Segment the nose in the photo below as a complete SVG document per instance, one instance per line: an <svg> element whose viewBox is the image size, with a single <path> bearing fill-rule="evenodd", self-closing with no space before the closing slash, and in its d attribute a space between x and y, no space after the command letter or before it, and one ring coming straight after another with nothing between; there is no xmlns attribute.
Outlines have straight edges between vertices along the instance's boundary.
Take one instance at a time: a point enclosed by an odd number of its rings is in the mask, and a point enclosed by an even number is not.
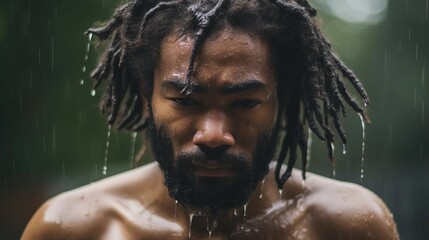
<svg viewBox="0 0 429 240"><path fill-rule="evenodd" d="M203 145L212 149L220 147L228 147L234 145L235 140L230 131L228 122L227 118L223 113L215 112L210 112L205 114L202 119L198 122L197 130L193 138L193 143L200 146Z"/></svg>

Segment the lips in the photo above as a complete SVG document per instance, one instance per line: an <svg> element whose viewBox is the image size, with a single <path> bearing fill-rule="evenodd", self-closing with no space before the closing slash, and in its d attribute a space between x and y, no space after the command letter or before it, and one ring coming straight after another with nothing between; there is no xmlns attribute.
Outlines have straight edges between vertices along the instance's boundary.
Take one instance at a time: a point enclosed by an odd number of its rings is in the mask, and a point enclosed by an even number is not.
<svg viewBox="0 0 429 240"><path fill-rule="evenodd" d="M194 164L193 167L193 171L195 175L195 176L204 177L230 177L236 174L233 167L232 166L215 163L209 161L205 164Z"/></svg>

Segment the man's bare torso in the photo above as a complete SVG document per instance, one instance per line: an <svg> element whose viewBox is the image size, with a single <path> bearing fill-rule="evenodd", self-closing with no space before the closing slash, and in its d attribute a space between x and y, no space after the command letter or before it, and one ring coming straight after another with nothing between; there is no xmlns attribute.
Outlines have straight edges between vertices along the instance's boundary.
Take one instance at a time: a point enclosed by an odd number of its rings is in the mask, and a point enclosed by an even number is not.
<svg viewBox="0 0 429 240"><path fill-rule="evenodd" d="M167 189L163 183L163 174L155 162L147 165L62 194L45 203L34 216L23 235L23 239L164 239L209 239L270 239L398 239L395 223L389 211L381 200L368 190L356 185L333 180L313 174L308 174L307 180L303 182L299 170L295 170L291 178L285 186L281 197L274 181L273 166L263 182L259 184L245 208L238 212L233 209L220 215L218 219L218 226L209 234L207 227L207 218L203 216L194 216L190 228L190 218L186 209L169 197ZM210 220L209 229L214 222Z"/></svg>

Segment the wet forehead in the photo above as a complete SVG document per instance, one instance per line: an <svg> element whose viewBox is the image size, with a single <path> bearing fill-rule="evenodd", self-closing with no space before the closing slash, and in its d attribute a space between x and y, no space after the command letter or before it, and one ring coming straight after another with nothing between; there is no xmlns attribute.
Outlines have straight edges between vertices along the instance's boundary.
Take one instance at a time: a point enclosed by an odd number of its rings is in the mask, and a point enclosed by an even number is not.
<svg viewBox="0 0 429 240"><path fill-rule="evenodd" d="M198 51L194 67L193 79L198 85L211 87L215 85L224 90L226 86L240 82L259 81L266 85L273 85L273 70L271 64L271 58L269 47L266 42L257 36L253 36L236 29L227 28L209 37ZM161 51L160 60L154 74L162 77L161 81L184 80L189 66L189 60L194 43L194 39L188 36L177 37L174 33L165 38L161 45Z"/></svg>

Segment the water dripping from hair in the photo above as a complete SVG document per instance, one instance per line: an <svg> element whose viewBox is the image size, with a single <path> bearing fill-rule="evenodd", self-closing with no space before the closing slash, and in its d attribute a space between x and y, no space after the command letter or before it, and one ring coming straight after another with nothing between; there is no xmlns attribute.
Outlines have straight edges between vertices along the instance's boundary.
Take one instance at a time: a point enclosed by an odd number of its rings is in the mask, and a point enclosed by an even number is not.
<svg viewBox="0 0 429 240"><path fill-rule="evenodd" d="M111 129L111 125L108 125L107 137L106 144L104 159L103 164L102 174L105 175L107 174L107 164L109 149L110 143Z"/></svg>
<svg viewBox="0 0 429 240"><path fill-rule="evenodd" d="M364 161L365 143L365 123L363 115L360 113L358 113L359 116L361 121L362 131L362 141L361 158L361 165L360 180L362 183L364 176Z"/></svg>
<svg viewBox="0 0 429 240"><path fill-rule="evenodd" d="M333 178L336 179L336 165L334 160L333 159L331 166L332 164L332 168ZM332 158L334 159L335 150L335 146L334 143L331 142L330 145L331 145L332 153Z"/></svg>
<svg viewBox="0 0 429 240"><path fill-rule="evenodd" d="M89 53L91 44L91 42L93 35L94 34L90 33L88 35L88 42L86 48L86 53L84 59L84 65L82 67L82 72L85 73L87 69L87 62L89 57ZM80 81L80 85L83 85L84 83L84 79L81 79ZM92 91L91 94L92 96Z"/></svg>
<svg viewBox="0 0 429 240"><path fill-rule="evenodd" d="M131 135L131 142L130 157L130 161L131 165L133 165L135 157L135 148L136 144L137 132L133 132ZM176 203L177 205L177 201L176 199Z"/></svg>
<svg viewBox="0 0 429 240"><path fill-rule="evenodd" d="M306 154L307 160L306 158L307 162L307 169L310 166L312 145L313 141L313 134L310 128L308 128L308 132L307 147L307 156Z"/></svg>

